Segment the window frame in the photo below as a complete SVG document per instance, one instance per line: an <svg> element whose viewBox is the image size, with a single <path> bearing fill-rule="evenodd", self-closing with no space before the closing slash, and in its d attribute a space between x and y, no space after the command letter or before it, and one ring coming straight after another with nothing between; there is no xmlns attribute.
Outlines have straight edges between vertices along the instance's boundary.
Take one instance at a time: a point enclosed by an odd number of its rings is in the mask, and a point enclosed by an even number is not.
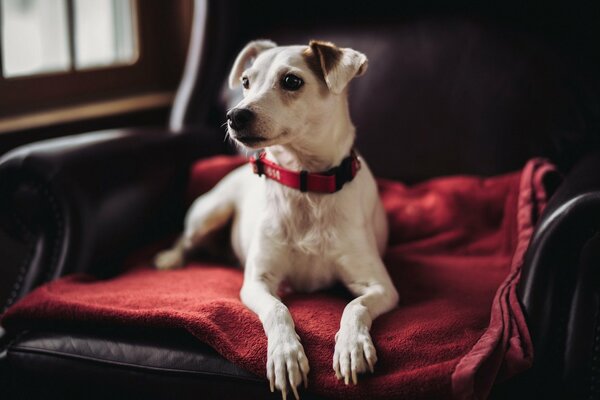
<svg viewBox="0 0 600 400"><path fill-rule="evenodd" d="M0 73L0 118L84 103L166 90L175 86L179 77L173 73L181 68L185 54L181 54L182 45L169 48L169 43L187 41L184 35L188 35L191 22L191 1L166 2L159 0L133 0L137 46L137 59L132 64L121 64L76 70L74 57L74 34L69 36L72 61L70 70L33 75L6 78ZM73 25L73 2L66 1L69 25ZM0 68L2 68L2 52L0 47ZM164 54L175 56L165 60ZM73 26L68 29L73 33Z"/></svg>

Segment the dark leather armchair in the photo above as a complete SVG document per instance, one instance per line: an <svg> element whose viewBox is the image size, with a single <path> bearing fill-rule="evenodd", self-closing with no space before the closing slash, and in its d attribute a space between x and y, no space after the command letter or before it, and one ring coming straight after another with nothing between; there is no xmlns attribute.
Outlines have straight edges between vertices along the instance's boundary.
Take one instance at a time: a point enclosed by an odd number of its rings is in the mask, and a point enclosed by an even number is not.
<svg viewBox="0 0 600 400"><path fill-rule="evenodd" d="M365 52L370 60L370 70L351 87L351 111L358 133L358 145L377 175L414 182L435 176L462 173L490 175L517 169L531 156L548 156L566 173L563 181L547 181L546 186L556 191L542 217L528 251L519 293L534 341L535 361L532 370L496 387L494 396L558 395L596 398L600 395L600 313L598 263L600 259L600 160L597 119L598 43L594 44L585 10L570 13L567 5L549 13L510 4L494 8L408 3L386 5L299 3L283 11L279 2L269 1L259 7L248 2L196 1L195 24L185 73L174 105L169 129L126 129L92 133L29 144L9 152L0 161L0 250L10 246L18 261L4 265L1 272L0 299L6 307L41 283L79 270L105 277L118 273L123 257L138 247L181 229L187 173L194 159L231 151L223 141L221 126L228 103L235 94L224 91L223 83L235 54L247 40L265 36L281 43L307 43L310 38L327 39ZM3 389L15 398L123 397L166 398L269 398L268 386L263 380L239 368L183 332L163 331L147 332L99 327L93 330L70 329L23 332L0 338L0 373ZM548 28L563 21L561 32Z"/></svg>

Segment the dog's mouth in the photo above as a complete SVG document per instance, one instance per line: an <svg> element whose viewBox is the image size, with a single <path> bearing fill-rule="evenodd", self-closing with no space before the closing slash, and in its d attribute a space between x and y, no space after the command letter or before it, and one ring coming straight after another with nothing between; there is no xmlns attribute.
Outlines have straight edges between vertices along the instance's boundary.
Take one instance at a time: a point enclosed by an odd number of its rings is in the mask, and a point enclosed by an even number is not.
<svg viewBox="0 0 600 400"><path fill-rule="evenodd" d="M267 140L268 139L260 136L259 136L244 134L235 134L231 136L236 140L245 145L252 146L254 146L258 144Z"/></svg>
<svg viewBox="0 0 600 400"><path fill-rule="evenodd" d="M230 129L229 132L229 136L237 142L247 147L254 149L264 148L281 142L281 139L288 136L288 131L284 130L281 134L277 136L272 138L263 136L259 134L254 134L249 131L243 130L237 131Z"/></svg>

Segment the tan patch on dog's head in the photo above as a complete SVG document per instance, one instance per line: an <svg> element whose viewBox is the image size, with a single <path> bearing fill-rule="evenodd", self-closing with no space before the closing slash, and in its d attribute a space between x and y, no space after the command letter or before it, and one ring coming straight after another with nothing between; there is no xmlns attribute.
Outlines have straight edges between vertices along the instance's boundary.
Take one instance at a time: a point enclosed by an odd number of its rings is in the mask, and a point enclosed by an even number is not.
<svg viewBox="0 0 600 400"><path fill-rule="evenodd" d="M314 53L318 55L321 68L324 75L329 74L342 58L342 51L337 46L330 42L311 40L309 43L309 47L312 51Z"/></svg>
<svg viewBox="0 0 600 400"><path fill-rule="evenodd" d="M349 81L355 77L363 75L367 68L367 58L364 54L349 48L340 48L330 42L311 40L308 48L303 51L302 55L310 69L317 77L322 78L332 93L340 94L347 85Z"/></svg>
<svg viewBox="0 0 600 400"><path fill-rule="evenodd" d="M329 90L326 83L324 65L328 68L332 68L334 61L335 63L334 56L327 56L326 61L322 61L323 59L320 52L316 49L317 43L327 43L312 40L307 48L303 51L302 56L305 62L311 71L322 85L321 86L320 95L325 96Z"/></svg>
<svg viewBox="0 0 600 400"><path fill-rule="evenodd" d="M315 53L310 46L303 51L302 55L306 63L311 71L316 77L325 82L325 80L319 56Z"/></svg>

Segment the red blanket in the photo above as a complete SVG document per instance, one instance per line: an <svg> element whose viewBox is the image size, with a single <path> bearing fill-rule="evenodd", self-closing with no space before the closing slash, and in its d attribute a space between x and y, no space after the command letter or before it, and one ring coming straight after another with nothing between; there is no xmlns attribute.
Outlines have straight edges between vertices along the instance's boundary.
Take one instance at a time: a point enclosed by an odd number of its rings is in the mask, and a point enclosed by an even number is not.
<svg viewBox="0 0 600 400"><path fill-rule="evenodd" d="M391 222L390 245L384 260L403 300L397 308L375 320L371 331L379 358L374 375L360 376L358 386L347 386L336 380L331 367L336 333L342 312L350 298L341 290L329 290L310 295L290 294L284 300L292 314L311 366L309 391L334 398L481 398L487 395L493 383L526 369L532 362L532 345L515 292L523 257L536 218L546 201L541 178L553 168L541 160L531 160L521 172L487 179L460 176L436 179L411 187L396 182L379 180L380 192ZM266 339L258 318L239 301L242 273L238 268L204 262L192 263L182 270L159 272L149 267L149 253L142 258L134 257L121 276L103 281L81 275L69 276L38 288L5 313L1 322L8 329L30 328L45 323L115 324L150 327L178 327L187 330L231 361L264 377L266 360ZM190 197L209 189L221 176L240 162L237 158L219 157L197 163L193 170Z"/></svg>

